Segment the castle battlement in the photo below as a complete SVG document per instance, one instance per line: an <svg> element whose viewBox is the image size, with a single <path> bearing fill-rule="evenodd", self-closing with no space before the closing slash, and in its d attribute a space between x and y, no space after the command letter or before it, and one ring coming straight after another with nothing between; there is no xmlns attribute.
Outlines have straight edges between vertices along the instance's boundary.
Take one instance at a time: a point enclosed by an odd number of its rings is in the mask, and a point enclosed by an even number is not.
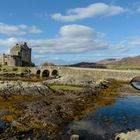
<svg viewBox="0 0 140 140"><path fill-rule="evenodd" d="M31 48L29 48L26 42L22 44L17 44L13 47L10 49L10 54L4 54L0 56L0 64L3 66L30 66L28 65L32 64L31 58L31 54L32 52Z"/></svg>

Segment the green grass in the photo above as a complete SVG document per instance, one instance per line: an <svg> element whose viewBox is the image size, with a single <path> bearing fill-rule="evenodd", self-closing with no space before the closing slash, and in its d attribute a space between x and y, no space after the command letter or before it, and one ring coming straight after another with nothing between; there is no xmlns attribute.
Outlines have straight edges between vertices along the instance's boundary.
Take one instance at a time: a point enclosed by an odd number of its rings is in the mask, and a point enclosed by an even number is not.
<svg viewBox="0 0 140 140"><path fill-rule="evenodd" d="M84 88L75 86L65 85L53 85L49 87L52 88L50 89L57 91L61 90L70 91L80 91Z"/></svg>
<svg viewBox="0 0 140 140"><path fill-rule="evenodd" d="M26 71L28 69L25 67L12 67L8 66L4 66L0 68L0 72L14 73L21 73Z"/></svg>

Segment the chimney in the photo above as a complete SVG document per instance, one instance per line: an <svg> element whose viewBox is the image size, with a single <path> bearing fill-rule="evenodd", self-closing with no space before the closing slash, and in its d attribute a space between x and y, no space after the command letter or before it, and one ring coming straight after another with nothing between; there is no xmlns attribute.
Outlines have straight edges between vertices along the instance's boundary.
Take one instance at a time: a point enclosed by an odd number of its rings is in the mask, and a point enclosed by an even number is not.
<svg viewBox="0 0 140 140"><path fill-rule="evenodd" d="M27 42L24 42L24 45L27 46Z"/></svg>

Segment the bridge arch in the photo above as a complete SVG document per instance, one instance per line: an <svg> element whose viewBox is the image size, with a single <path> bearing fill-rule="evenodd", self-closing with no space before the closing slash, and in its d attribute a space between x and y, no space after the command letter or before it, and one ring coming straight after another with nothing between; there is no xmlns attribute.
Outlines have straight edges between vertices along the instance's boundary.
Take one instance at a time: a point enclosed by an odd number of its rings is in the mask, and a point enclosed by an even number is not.
<svg viewBox="0 0 140 140"><path fill-rule="evenodd" d="M46 69L42 71L42 77L49 77L50 75L50 71Z"/></svg>
<svg viewBox="0 0 140 140"><path fill-rule="evenodd" d="M36 75L39 76L40 76L41 72L41 70L39 68L36 72Z"/></svg>
<svg viewBox="0 0 140 140"><path fill-rule="evenodd" d="M52 69L51 76L58 76L59 75L58 70L54 69L53 71Z"/></svg>

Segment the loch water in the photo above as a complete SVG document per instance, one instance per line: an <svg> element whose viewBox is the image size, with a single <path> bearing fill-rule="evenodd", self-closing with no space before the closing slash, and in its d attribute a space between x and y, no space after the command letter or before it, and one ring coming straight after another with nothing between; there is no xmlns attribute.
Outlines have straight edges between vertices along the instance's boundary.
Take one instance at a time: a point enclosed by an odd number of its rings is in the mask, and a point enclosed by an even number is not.
<svg viewBox="0 0 140 140"><path fill-rule="evenodd" d="M113 140L115 136L115 134L122 132L125 132L133 130L138 129L140 128L140 96L126 96L128 97L119 98L115 99L115 103L102 107L97 107L95 112L91 112L85 115L83 119L79 121L75 121L71 122L65 130L65 134L68 134L63 136L64 140L70 134L77 134L80 136L80 140ZM106 97L102 99L105 100L110 100L109 97Z"/></svg>

